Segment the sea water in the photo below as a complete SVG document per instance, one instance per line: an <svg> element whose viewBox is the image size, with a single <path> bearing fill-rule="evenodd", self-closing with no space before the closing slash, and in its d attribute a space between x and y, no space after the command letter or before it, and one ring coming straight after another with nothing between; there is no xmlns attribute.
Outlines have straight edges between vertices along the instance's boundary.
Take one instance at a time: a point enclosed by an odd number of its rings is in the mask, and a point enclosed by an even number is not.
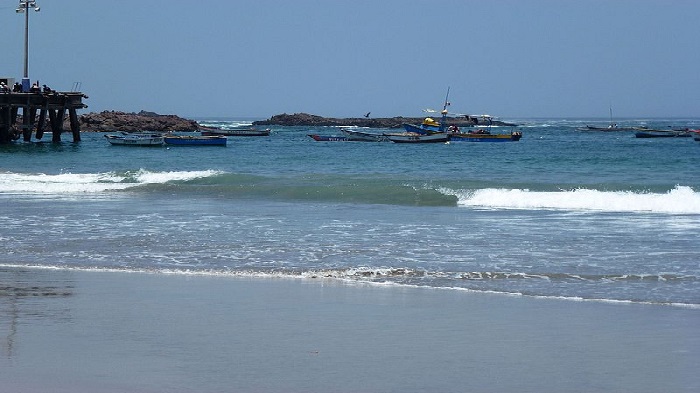
<svg viewBox="0 0 700 393"><path fill-rule="evenodd" d="M404 144L364 142L315 142L307 134L341 135L336 127L273 127L270 137L229 137L228 146L127 147L110 145L101 133L83 133L81 143L72 143L68 134L60 144L19 142L0 147L0 220L0 266L71 270L138 271L173 274L321 278L363 282L373 285L419 286L569 300L652 304L700 309L700 175L698 171L700 144L691 138L637 139L630 131L602 132L578 130L587 120L525 119L514 129L524 133L520 142L502 143ZM653 127L699 127L700 119L629 120L630 124ZM227 127L245 124L246 120L199 119L203 124ZM491 132L512 132L511 128L493 128Z"/></svg>

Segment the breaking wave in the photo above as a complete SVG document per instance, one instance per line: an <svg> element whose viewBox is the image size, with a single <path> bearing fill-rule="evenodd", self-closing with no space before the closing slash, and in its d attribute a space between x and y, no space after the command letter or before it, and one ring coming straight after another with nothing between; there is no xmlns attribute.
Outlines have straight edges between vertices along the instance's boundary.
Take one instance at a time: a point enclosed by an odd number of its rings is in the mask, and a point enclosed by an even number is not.
<svg viewBox="0 0 700 393"><path fill-rule="evenodd" d="M69 173L51 175L39 173L32 174L14 173L3 173L0 177L0 195L7 194L32 194L36 195L101 193L106 191L123 190L149 184L163 184L175 181L186 181L194 179L215 176L222 173L214 170L198 171L187 171L153 172L141 169L137 171L96 173L75 174Z"/></svg>
<svg viewBox="0 0 700 393"><path fill-rule="evenodd" d="M603 191L591 189L579 189L556 191L533 191L526 189L504 189L490 188L474 190L454 190L442 189L446 194L457 196L459 206L479 208L504 209L518 209L539 210L543 209L585 211L614 212L640 212L686 214L700 214L700 194L688 186L678 186L665 193L622 191Z"/></svg>

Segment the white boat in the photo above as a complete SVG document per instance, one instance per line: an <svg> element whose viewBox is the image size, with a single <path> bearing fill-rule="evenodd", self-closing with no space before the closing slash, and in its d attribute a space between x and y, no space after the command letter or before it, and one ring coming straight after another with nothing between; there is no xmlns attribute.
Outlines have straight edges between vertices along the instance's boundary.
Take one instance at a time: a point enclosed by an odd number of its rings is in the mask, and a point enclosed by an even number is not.
<svg viewBox="0 0 700 393"><path fill-rule="evenodd" d="M444 143L448 142L450 137L449 134L440 132L438 133L426 134L422 134L410 132L406 132L402 133L397 133L383 134L391 141L397 143Z"/></svg>
<svg viewBox="0 0 700 393"><path fill-rule="evenodd" d="M111 145L143 146L160 146L164 145L164 138L162 134L144 133L123 133L119 134L109 134L105 135Z"/></svg>
<svg viewBox="0 0 700 393"><path fill-rule="evenodd" d="M377 142L388 141L388 138L384 135L344 128L341 128L341 130L347 137L346 141L356 141Z"/></svg>

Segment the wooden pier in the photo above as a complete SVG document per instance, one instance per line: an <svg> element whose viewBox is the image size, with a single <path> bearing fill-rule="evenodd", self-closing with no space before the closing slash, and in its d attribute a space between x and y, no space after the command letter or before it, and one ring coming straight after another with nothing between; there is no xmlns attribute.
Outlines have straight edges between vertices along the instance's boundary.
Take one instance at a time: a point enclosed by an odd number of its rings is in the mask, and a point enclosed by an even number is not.
<svg viewBox="0 0 700 393"><path fill-rule="evenodd" d="M87 96L80 92L22 92L0 91L0 144L5 144L22 138L27 142L31 142L33 133L38 141L48 131L52 132L52 142L61 142L61 135L64 131L64 121L67 114L74 142L80 142L80 127L76 110L88 107L82 102ZM22 108L21 121L18 121L20 108Z"/></svg>

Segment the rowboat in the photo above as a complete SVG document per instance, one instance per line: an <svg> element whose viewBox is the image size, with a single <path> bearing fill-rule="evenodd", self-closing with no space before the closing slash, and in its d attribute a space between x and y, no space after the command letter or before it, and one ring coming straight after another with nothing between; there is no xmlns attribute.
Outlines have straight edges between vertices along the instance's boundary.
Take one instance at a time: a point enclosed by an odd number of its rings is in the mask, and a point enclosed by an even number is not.
<svg viewBox="0 0 700 393"><path fill-rule="evenodd" d="M409 132L405 132L403 133L391 133L383 134L387 139L393 142L398 143L445 143L449 141L450 135L446 133L440 133L424 134Z"/></svg>
<svg viewBox="0 0 700 393"><path fill-rule="evenodd" d="M113 145L138 146L162 146L164 143L164 138L161 134L143 133L122 133L120 134L109 134L105 135L109 143Z"/></svg>
<svg viewBox="0 0 700 393"><path fill-rule="evenodd" d="M463 133L464 132L458 132L450 134L450 142L499 142L518 141L522 138L522 133L518 131L514 131L509 134L505 133L501 134L491 134L490 132L483 130L478 130L480 131Z"/></svg>
<svg viewBox="0 0 700 393"><path fill-rule="evenodd" d="M222 135L216 136L198 136L176 135L172 135L166 136L164 138L165 143L169 145L175 145L198 146L204 145L213 146L226 146L227 142L227 137Z"/></svg>
<svg viewBox="0 0 700 393"><path fill-rule="evenodd" d="M270 129L244 128L231 129L211 128L202 128L200 131L201 135L206 136L269 136L271 131Z"/></svg>

